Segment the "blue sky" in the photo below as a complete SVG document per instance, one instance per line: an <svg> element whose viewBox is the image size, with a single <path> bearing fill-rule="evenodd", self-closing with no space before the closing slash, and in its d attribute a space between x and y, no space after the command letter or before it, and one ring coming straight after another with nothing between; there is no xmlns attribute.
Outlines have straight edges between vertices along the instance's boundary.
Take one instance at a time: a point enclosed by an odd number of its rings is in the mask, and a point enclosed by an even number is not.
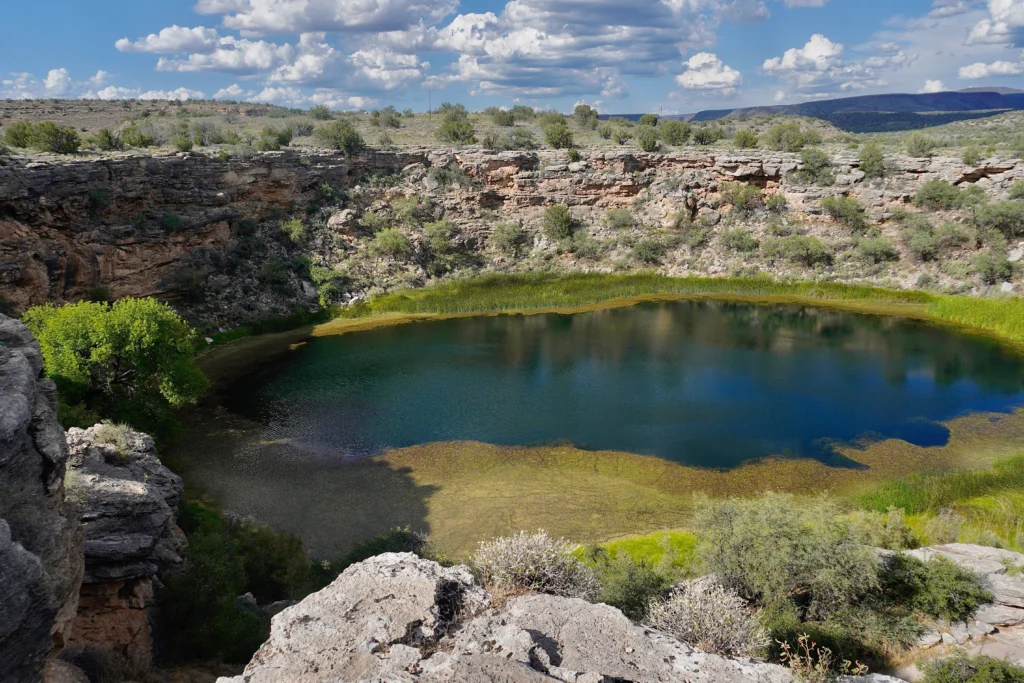
<svg viewBox="0 0 1024 683"><path fill-rule="evenodd" d="M321 102L339 110L388 104L425 110L429 89L435 103L460 100L472 108L520 103L566 111L584 101L612 114L657 111L672 113L883 92L924 92L984 85L1024 86L1024 0L158 0L40 0L7 6L0 50L0 98L49 97L248 99L304 108Z"/></svg>

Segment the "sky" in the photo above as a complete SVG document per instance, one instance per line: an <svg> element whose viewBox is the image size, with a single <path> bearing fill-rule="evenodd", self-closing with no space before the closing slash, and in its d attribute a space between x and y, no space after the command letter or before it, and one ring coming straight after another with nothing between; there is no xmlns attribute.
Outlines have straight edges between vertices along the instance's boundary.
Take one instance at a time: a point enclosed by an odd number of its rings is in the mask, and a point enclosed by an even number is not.
<svg viewBox="0 0 1024 683"><path fill-rule="evenodd" d="M422 111L443 101L462 102L472 109L520 104L569 111L577 104L587 103L606 113L680 113L887 92L929 92L995 85L1024 88L1024 0L51 0L9 2L0 31L0 98L233 99L305 108L323 103L337 110L394 106Z"/></svg>

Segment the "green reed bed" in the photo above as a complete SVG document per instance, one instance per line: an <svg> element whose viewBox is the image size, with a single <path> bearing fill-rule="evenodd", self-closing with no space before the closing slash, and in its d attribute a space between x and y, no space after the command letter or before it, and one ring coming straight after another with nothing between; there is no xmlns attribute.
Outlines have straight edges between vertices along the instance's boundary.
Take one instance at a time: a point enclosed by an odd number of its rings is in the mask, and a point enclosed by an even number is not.
<svg viewBox="0 0 1024 683"><path fill-rule="evenodd" d="M432 314L457 314L511 310L547 309L584 307L615 299L629 299L663 295L698 296L734 296L738 297L868 301L889 304L926 304L933 298L928 294L832 283L799 282L795 283L776 282L765 278L743 279L709 278L673 278L650 274L610 275L604 274L544 274L493 275L451 282L422 289L402 291L376 298L367 305L364 312L375 313Z"/></svg>
<svg viewBox="0 0 1024 683"><path fill-rule="evenodd" d="M1019 298L993 299L958 296L932 297L928 305L927 311L929 315L941 320L994 332L1000 336L1019 343L1024 343L1024 299Z"/></svg>
<svg viewBox="0 0 1024 683"><path fill-rule="evenodd" d="M860 497L859 502L863 508L878 512L885 512L890 507L902 508L908 513L934 513L963 501L1008 491L1024 489L1024 453L998 462L988 470L957 470L934 473L919 473L882 483Z"/></svg>

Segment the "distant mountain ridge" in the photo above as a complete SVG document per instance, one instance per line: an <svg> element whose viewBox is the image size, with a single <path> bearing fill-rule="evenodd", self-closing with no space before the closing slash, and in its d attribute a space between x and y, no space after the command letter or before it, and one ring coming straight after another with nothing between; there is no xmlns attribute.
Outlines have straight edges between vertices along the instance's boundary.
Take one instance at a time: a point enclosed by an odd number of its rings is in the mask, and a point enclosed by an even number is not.
<svg viewBox="0 0 1024 683"><path fill-rule="evenodd" d="M1024 91L1000 87L981 87L957 91L917 94L904 93L869 95L814 101L788 105L773 105L702 111L692 114L662 117L702 122L772 115L786 115L803 116L827 120L838 128L854 132L874 132L890 130L904 130L941 125L954 121L989 116L1008 110L1024 110ZM623 118L634 120L640 115L624 115Z"/></svg>

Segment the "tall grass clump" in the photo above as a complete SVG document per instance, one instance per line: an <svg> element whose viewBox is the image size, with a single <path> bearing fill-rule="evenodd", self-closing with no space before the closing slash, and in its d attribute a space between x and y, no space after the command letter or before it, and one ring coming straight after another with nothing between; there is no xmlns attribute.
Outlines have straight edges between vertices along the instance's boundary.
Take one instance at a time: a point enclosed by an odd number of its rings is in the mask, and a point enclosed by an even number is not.
<svg viewBox="0 0 1024 683"><path fill-rule="evenodd" d="M481 543L473 559L473 564L479 574L484 585L492 591L507 594L526 592L535 592L594 601L598 598L601 587L594 570L575 555L575 546L564 539L553 538L542 530L534 534L522 532L512 536L499 538Z"/></svg>
<svg viewBox="0 0 1024 683"><path fill-rule="evenodd" d="M961 325L988 330L1017 343L1024 343L1024 301L1018 298L1008 299L994 299L959 296L935 297L929 304L927 310L930 315L941 320Z"/></svg>

